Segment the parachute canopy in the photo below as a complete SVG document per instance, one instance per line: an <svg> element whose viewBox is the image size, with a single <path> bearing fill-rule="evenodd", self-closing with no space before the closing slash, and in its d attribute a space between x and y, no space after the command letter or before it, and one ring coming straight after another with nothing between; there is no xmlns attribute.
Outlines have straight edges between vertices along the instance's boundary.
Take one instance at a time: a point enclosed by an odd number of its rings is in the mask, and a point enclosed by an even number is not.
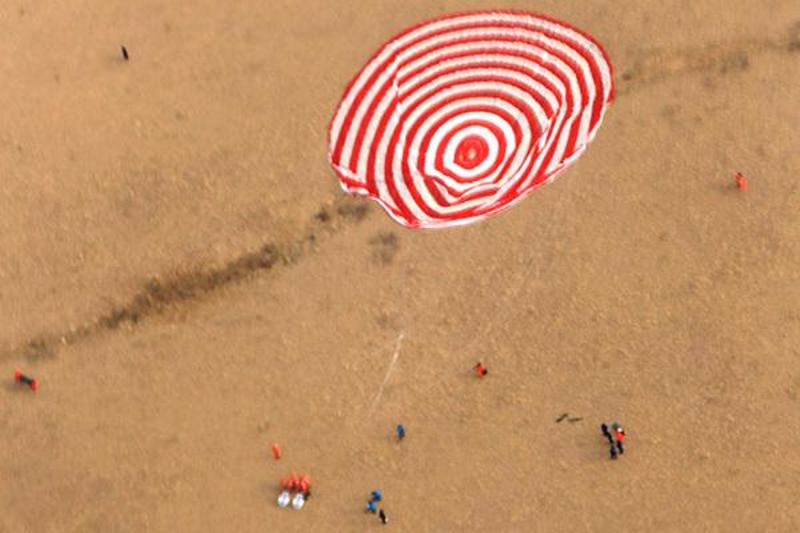
<svg viewBox="0 0 800 533"><path fill-rule="evenodd" d="M332 120L329 135L329 159L345 191L374 198L397 222L412 228L444 227L471 223L510 207L537 187L552 180L580 156L595 135L614 92L612 69L605 51L591 36L562 22L538 14L504 11L481 11L438 18L410 28L386 43L351 81Z"/></svg>

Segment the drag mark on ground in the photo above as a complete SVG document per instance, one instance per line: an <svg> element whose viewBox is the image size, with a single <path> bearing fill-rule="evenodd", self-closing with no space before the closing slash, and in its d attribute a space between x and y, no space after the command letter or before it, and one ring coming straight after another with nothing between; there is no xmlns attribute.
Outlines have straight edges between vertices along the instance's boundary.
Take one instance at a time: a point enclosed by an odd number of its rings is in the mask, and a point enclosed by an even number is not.
<svg viewBox="0 0 800 533"><path fill-rule="evenodd" d="M783 37L777 37L753 40L738 41L734 43L713 44L690 47L678 50L652 50L643 52L639 58L634 61L632 66L623 69L618 75L617 95L624 95L643 87L669 79L700 73L724 75L733 72L743 72L749 68L751 60L757 56L769 53L791 54L800 57L800 20L785 31Z"/></svg>
<svg viewBox="0 0 800 533"><path fill-rule="evenodd" d="M13 348L0 352L0 361L24 358L33 361L55 357L60 346L71 345L100 334L124 327L133 327L148 318L162 314L168 310L188 305L224 288L251 279L259 274L296 263L313 250L324 240L346 227L364 220L369 213L369 206L364 202L347 197L341 197L319 208L308 224L301 237L291 242L279 243L267 243L255 250L242 253L220 266L194 269L180 272L165 277L154 277L146 281L141 289L128 301L113 307L103 314L79 325L42 333Z"/></svg>

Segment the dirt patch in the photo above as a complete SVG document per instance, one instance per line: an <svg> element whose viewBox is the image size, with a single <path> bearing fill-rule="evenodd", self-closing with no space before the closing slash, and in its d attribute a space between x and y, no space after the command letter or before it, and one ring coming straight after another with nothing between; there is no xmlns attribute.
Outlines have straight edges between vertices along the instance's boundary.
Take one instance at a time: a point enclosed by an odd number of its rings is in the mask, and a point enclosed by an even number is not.
<svg viewBox="0 0 800 533"><path fill-rule="evenodd" d="M395 233L391 232L381 232L370 240L369 242L373 250L373 258L378 262L384 265L390 265L393 261L399 249L399 239Z"/></svg>

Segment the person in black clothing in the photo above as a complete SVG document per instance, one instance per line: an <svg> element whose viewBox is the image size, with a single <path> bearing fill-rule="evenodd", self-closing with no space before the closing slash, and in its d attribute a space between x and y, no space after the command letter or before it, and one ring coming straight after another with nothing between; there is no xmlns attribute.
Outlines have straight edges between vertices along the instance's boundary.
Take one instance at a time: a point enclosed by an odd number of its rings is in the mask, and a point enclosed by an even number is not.
<svg viewBox="0 0 800 533"><path fill-rule="evenodd" d="M609 443L613 445L614 441L612 436L607 425L605 423L601 424L601 430L604 436L608 439Z"/></svg>
<svg viewBox="0 0 800 533"><path fill-rule="evenodd" d="M388 524L388 519L383 509L380 509L379 513L379 517L384 525Z"/></svg>
<svg viewBox="0 0 800 533"><path fill-rule="evenodd" d="M609 448L610 458L613 460L617 459L618 455L617 450L614 444L612 443Z"/></svg>

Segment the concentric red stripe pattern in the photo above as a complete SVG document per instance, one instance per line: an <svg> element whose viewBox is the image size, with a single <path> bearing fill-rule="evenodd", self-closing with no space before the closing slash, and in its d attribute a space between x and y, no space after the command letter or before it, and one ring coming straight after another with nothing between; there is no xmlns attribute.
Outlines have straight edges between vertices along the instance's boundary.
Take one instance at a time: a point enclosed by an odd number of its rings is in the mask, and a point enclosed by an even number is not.
<svg viewBox="0 0 800 533"><path fill-rule="evenodd" d="M612 68L604 50L591 36L566 24L542 15L513 11L481 11L443 17L410 28L384 45L349 84L330 125L329 158L345 191L375 198L397 222L412 228L443 227L470 223L508 208L541 184L547 183L578 158L595 135L614 93Z"/></svg>

